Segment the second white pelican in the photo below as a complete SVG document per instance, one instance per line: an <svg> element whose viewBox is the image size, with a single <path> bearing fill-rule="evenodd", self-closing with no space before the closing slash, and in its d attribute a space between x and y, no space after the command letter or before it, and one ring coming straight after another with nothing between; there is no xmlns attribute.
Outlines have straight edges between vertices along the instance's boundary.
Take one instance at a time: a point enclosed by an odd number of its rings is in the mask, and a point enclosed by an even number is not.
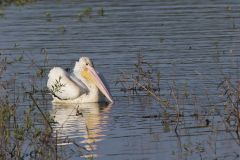
<svg viewBox="0 0 240 160"><path fill-rule="evenodd" d="M47 86L53 96L53 103L83 103L98 102L105 101L104 95L106 97L108 101L113 102L113 99L110 93L107 88L104 84L99 75L94 69L92 61L87 57L82 57L76 63L74 67L73 73L69 74L63 69L59 67L55 67L51 69L48 75L49 80L48 78Z"/></svg>

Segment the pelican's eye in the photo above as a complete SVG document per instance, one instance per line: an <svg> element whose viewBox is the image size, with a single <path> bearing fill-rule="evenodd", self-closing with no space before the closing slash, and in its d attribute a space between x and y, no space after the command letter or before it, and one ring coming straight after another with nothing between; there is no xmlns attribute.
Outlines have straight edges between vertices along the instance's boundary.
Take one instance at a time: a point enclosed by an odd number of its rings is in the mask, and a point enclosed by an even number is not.
<svg viewBox="0 0 240 160"><path fill-rule="evenodd" d="M86 63L87 67L89 64L90 63Z"/></svg>

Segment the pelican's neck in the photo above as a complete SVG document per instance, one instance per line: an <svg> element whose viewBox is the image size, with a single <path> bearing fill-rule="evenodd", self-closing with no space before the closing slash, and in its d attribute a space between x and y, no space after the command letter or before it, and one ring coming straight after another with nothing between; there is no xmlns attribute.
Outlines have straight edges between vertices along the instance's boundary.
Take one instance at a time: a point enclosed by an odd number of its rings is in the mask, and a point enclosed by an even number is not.
<svg viewBox="0 0 240 160"><path fill-rule="evenodd" d="M73 73L78 79L84 83L84 85L86 85L88 92L85 94L81 96L84 102L86 101L87 103L87 101L92 102L96 102L101 101L100 98L101 100L103 96L102 95L97 86L92 82L88 80L87 80L80 75L79 73L80 73L79 71L77 72L74 71Z"/></svg>
<svg viewBox="0 0 240 160"><path fill-rule="evenodd" d="M95 86L92 86L95 84L93 84L87 80L83 77L82 77L80 73L82 72L78 70L76 70L74 69L73 73L75 77L81 81L83 84L84 82L84 86L85 84L88 88L89 89Z"/></svg>

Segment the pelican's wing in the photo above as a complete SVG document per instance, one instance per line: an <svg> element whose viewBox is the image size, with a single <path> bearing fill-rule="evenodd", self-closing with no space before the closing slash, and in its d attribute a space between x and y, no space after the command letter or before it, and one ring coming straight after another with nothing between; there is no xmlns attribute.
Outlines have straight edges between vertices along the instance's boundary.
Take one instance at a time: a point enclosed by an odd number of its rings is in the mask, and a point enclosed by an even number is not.
<svg viewBox="0 0 240 160"><path fill-rule="evenodd" d="M80 82L78 83L68 73L63 69L59 67L54 67L54 68L50 70L48 77L49 77L47 84L48 89L49 89L54 96L62 100L70 99L74 99L80 96L85 93L86 93L86 89L83 85L79 85L80 83Z"/></svg>
<svg viewBox="0 0 240 160"><path fill-rule="evenodd" d="M83 94L89 92L88 87L79 79L73 74L71 74L70 77L70 79L78 85L81 89L81 93Z"/></svg>

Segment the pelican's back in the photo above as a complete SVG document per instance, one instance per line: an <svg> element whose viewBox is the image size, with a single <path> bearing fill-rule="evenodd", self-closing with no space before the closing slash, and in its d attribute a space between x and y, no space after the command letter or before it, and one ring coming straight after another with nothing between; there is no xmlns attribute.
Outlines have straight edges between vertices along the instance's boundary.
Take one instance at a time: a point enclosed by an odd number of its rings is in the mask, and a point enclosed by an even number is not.
<svg viewBox="0 0 240 160"><path fill-rule="evenodd" d="M47 84L48 89L53 93L53 95L60 99L74 99L80 96L81 94L81 90L79 86L73 81L71 79L69 76L69 74L63 69L59 67L53 67L55 68L51 69L48 75L48 79L49 77Z"/></svg>

